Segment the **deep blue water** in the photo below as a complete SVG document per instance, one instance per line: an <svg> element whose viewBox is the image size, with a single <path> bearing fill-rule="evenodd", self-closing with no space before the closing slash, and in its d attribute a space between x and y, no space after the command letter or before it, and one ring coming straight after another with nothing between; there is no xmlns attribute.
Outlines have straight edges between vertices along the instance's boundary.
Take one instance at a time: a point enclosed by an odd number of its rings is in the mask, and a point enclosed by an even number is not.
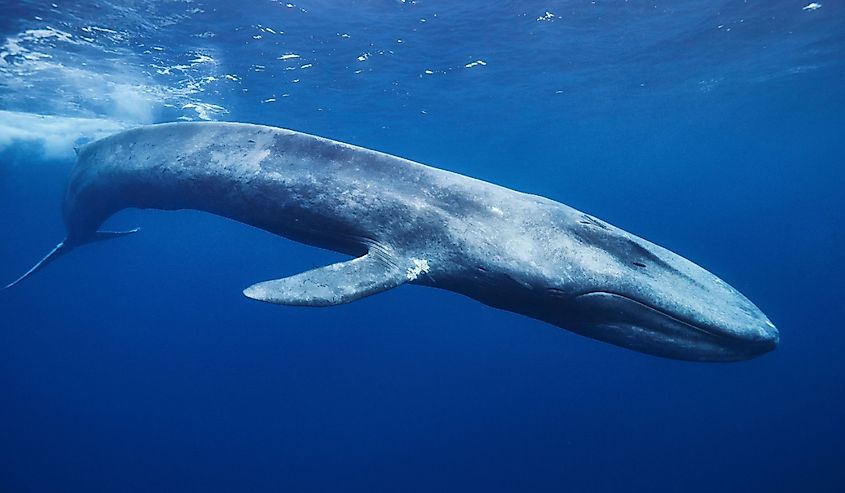
<svg viewBox="0 0 845 493"><path fill-rule="evenodd" d="M64 237L59 204L76 143L139 124L188 119L243 121L287 127L362 145L565 202L680 253L720 275L758 304L781 329L779 349L747 363L699 364L661 359L602 344L533 320L490 308L452 293L409 285L341 307L314 309L269 306L244 298L239 291L257 281L299 272L343 258L200 212L124 211L109 222L116 227L144 227L138 236L81 248L14 290L0 293L0 492L208 491L842 491L845 450L845 336L843 332L845 173L845 9L837 2L778 1L574 2L304 1L289 5L277 1L29 2L3 0L0 14L0 279L12 280Z"/></svg>

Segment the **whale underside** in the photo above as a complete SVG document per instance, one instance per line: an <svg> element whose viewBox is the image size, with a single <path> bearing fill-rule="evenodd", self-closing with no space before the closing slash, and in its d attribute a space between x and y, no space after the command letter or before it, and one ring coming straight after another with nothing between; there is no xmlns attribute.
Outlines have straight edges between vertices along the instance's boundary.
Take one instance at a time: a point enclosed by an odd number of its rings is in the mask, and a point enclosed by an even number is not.
<svg viewBox="0 0 845 493"><path fill-rule="evenodd" d="M152 125L122 132L88 144L80 150L65 193L62 209L67 235L53 251L7 288L16 285L71 249L98 240L120 237L137 231L100 231L99 226L111 215L124 208L197 209L230 218L300 242L348 254L352 259L281 279L258 282L242 291L252 299L284 305L329 306L346 303L408 283L445 289L469 296L488 305L539 319L583 335L642 352L672 358L702 361L731 361L751 358L775 348L779 331L754 304L716 276L676 254L564 204L372 150L290 130L242 123L193 122Z"/></svg>

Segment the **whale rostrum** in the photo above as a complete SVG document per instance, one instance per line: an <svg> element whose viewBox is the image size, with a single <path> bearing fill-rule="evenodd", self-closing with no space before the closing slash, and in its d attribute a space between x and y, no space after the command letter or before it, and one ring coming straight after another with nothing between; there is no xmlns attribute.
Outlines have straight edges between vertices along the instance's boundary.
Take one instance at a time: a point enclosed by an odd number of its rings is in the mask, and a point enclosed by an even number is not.
<svg viewBox="0 0 845 493"><path fill-rule="evenodd" d="M658 356L699 361L731 361L751 358L773 349L778 343L778 329L753 303L720 279L681 256L563 204L387 154L291 130L243 123L188 122L153 125L127 130L81 147L64 196L63 213L67 231L64 241L9 288L78 245L133 233L98 231L103 221L124 208L195 209L223 216L299 242L348 254L352 259L285 278L260 282L243 290L249 298L283 305L328 306L349 302L408 283L444 289L460 293L497 308L519 313L605 342Z"/></svg>

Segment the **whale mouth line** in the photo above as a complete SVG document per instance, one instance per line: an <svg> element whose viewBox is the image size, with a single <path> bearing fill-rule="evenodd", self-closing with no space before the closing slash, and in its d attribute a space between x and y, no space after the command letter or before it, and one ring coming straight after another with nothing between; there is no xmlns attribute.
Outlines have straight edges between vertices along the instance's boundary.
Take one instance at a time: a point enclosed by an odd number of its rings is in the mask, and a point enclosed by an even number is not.
<svg viewBox="0 0 845 493"><path fill-rule="evenodd" d="M742 347L749 349L756 347L771 347L771 341L753 340L744 339L736 334L710 327L705 327L680 318L660 308L645 301L641 300L622 294L610 291L592 291L579 294L573 298L577 300L589 295L611 296L633 304L661 317L665 320L678 326L683 327L712 339L718 344L725 344Z"/></svg>
<svg viewBox="0 0 845 493"><path fill-rule="evenodd" d="M778 341L777 333L759 333L754 326L736 333L729 327L722 328L712 323L695 323L693 313L688 317L680 316L631 296L604 290L582 292L569 298L573 303L574 312L573 327L577 332L625 347L677 359L701 361L735 361L752 358L776 348Z"/></svg>
<svg viewBox="0 0 845 493"><path fill-rule="evenodd" d="M672 322L679 324L693 330L714 338L726 340L738 341L738 339L727 334L713 331L687 321L681 319L676 316L671 314L664 310L647 302L639 300L623 294L609 291L592 291L577 295L575 298L576 299L589 295L608 295L620 298L640 306L646 309L656 313Z"/></svg>

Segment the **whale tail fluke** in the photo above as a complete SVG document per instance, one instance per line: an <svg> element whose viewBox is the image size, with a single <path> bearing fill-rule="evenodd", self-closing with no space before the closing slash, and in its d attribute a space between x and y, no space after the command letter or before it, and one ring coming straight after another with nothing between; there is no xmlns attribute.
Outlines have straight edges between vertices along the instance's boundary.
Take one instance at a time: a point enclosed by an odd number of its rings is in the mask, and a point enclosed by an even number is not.
<svg viewBox="0 0 845 493"><path fill-rule="evenodd" d="M45 256L26 272L18 278L4 287L3 290L9 289L30 277L50 263L60 257L80 244L109 239L125 236L140 231L140 227L135 229L126 231L99 231L95 233L92 239L81 243L69 243L67 239L61 242L57 245Z"/></svg>
<svg viewBox="0 0 845 493"><path fill-rule="evenodd" d="M67 246L64 241L57 245L44 257L25 273L15 280L4 287L4 290L8 289L18 284L32 275L71 249L71 247Z"/></svg>

